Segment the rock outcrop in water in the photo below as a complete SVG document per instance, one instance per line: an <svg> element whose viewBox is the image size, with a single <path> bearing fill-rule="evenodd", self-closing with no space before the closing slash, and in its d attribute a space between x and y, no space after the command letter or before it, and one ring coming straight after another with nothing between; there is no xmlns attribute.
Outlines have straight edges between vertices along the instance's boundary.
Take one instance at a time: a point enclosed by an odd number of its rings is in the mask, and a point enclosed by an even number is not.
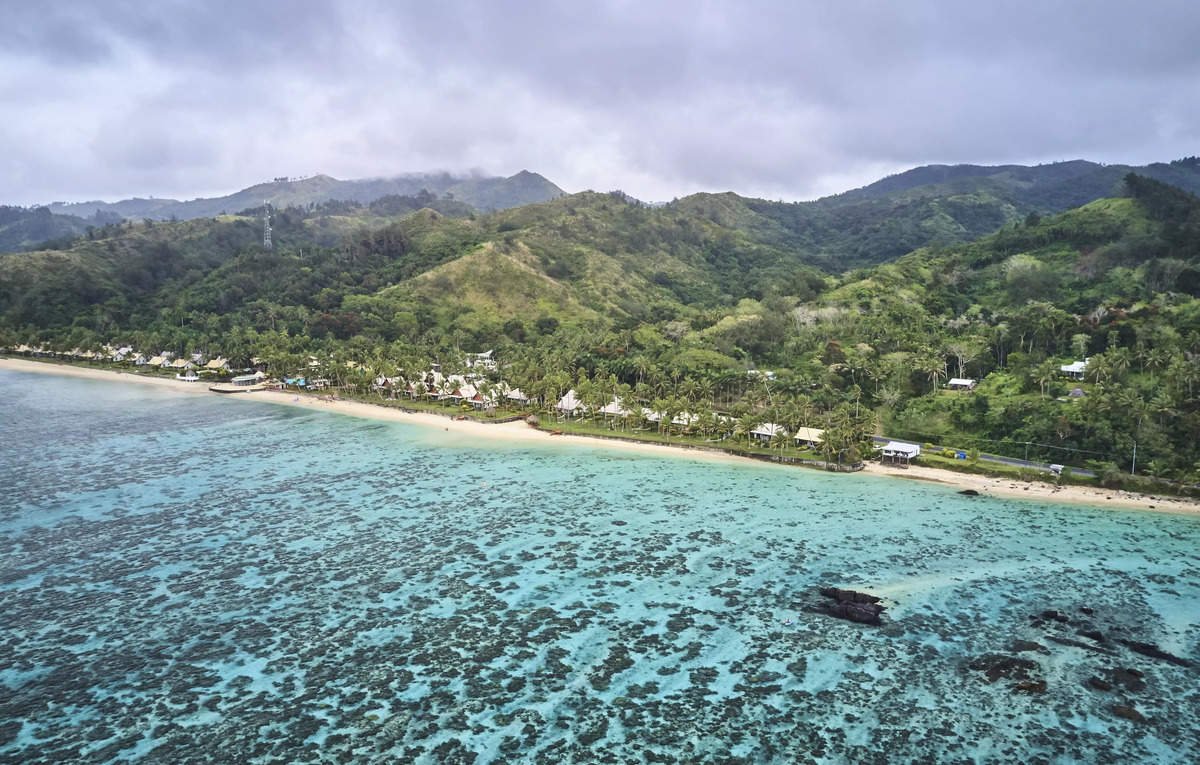
<svg viewBox="0 0 1200 765"><path fill-rule="evenodd" d="M853 622L877 626L882 626L881 615L886 608L880 604L881 598L866 593L836 588L820 588L820 594L834 602L822 602L815 605L813 611Z"/></svg>

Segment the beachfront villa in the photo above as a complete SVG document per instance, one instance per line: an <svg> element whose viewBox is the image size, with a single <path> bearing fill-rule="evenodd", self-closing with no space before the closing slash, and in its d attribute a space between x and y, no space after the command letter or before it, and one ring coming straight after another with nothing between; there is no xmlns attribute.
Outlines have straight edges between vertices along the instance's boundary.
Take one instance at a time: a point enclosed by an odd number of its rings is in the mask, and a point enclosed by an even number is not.
<svg viewBox="0 0 1200 765"><path fill-rule="evenodd" d="M582 414L585 410L584 406L578 398L574 389L570 389L565 395L560 398L555 407L560 414L567 415Z"/></svg>
<svg viewBox="0 0 1200 765"><path fill-rule="evenodd" d="M601 415L605 417L619 417L626 418L633 412L623 406L620 397L614 397L612 401L598 410Z"/></svg>
<svg viewBox="0 0 1200 765"><path fill-rule="evenodd" d="M511 388L505 392L504 396L508 400L524 405L530 403L530 398L518 388Z"/></svg>
<svg viewBox="0 0 1200 765"><path fill-rule="evenodd" d="M756 439L764 442L768 442L775 436L779 434L786 436L787 432L782 426L775 423L767 422L760 425L750 431L750 435Z"/></svg>
<svg viewBox="0 0 1200 765"><path fill-rule="evenodd" d="M793 437L798 446L802 446L817 447L823 440L824 429L805 427L800 427Z"/></svg>
<svg viewBox="0 0 1200 765"><path fill-rule="evenodd" d="M895 441L890 441L881 448L881 464L893 464L902 467L907 468L912 459L920 455L922 448L918 445Z"/></svg>
<svg viewBox="0 0 1200 765"><path fill-rule="evenodd" d="M209 361L204 367L205 370L216 372L226 372L231 371L226 358L219 357Z"/></svg>

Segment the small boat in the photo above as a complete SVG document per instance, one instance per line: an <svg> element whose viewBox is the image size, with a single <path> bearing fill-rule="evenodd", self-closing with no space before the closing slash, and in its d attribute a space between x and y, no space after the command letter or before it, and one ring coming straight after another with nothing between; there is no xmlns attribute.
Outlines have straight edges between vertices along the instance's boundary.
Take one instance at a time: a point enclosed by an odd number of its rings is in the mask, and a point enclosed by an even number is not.
<svg viewBox="0 0 1200 765"><path fill-rule="evenodd" d="M263 381L266 377L260 373L245 375L235 377L226 383L219 383L208 387L211 392L224 393L247 393L252 391L265 389L266 385Z"/></svg>
<svg viewBox="0 0 1200 765"><path fill-rule="evenodd" d="M200 376L193 371L189 371L186 375L175 374L175 379L180 381L189 382L198 382L201 380Z"/></svg>

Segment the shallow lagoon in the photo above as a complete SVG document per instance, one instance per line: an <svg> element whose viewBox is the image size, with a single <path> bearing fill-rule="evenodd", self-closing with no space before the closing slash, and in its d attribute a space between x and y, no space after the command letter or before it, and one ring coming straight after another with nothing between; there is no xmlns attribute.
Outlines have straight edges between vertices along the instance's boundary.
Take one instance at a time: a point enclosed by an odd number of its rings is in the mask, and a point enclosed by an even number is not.
<svg viewBox="0 0 1200 765"><path fill-rule="evenodd" d="M962 497L948 487L860 475L849 477L775 466L647 457L564 442L541 447L470 444L470 438L433 429L103 382L0 371L0 609L5 623L0 653L0 761L107 762L137 757L150 762L467 761L778 761L1195 762L1200 746L1200 518ZM804 610L829 585L867 590L889 598L886 627L863 627ZM990 653L1025 659L1046 693L1014 692L1016 677L989 678L967 665ZM1191 667L1132 652L1119 638L1154 643ZM1087 683L1130 667L1144 676L1102 691ZM1120 718L1114 706L1134 707L1146 721ZM1068 622L1036 618L1047 609L1059 609ZM1041 648L1015 652L1015 640L1035 641ZM1102 631L1104 643L1077 634Z"/></svg>

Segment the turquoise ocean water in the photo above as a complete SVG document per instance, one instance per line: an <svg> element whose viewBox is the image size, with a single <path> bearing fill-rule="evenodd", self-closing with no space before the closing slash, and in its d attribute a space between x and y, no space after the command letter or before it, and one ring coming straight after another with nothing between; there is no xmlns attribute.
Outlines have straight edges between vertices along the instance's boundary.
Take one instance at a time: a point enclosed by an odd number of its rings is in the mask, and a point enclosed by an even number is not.
<svg viewBox="0 0 1200 765"><path fill-rule="evenodd" d="M561 441L535 447L484 442L436 429L113 383L0 371L0 762L903 762L1195 762L1200 760L1200 518L960 496L943 485L761 465L648 457ZM851 587L884 595L889 607L883 628L857 625L808 611L821 586Z"/></svg>

